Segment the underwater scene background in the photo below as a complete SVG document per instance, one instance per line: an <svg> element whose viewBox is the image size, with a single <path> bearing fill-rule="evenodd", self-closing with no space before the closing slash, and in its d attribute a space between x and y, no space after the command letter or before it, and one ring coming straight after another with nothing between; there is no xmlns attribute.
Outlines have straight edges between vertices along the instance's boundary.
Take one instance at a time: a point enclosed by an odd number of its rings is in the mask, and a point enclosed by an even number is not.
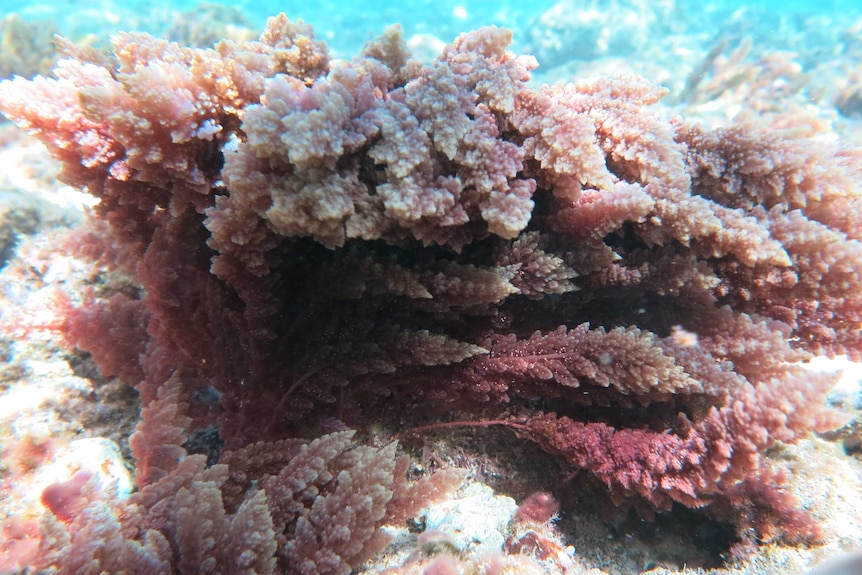
<svg viewBox="0 0 862 575"><path fill-rule="evenodd" d="M0 574L48 573L553 574L862 574L862 2L855 1L686 2L671 0L312 2L0 2Z"/></svg>

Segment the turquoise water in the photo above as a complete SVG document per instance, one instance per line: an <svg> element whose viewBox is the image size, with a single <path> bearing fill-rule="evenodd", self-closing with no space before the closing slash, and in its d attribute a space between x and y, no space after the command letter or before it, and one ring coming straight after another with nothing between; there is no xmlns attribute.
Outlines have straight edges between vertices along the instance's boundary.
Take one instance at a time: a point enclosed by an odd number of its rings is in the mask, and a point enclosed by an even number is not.
<svg viewBox="0 0 862 575"><path fill-rule="evenodd" d="M521 1L449 0L382 1L362 3L336 0L308 1L242 0L234 2L212 2L207 4L225 6L240 13L253 28L260 29L268 16L284 12L292 19L301 19L313 24L319 35L327 40L336 52L352 53L366 40L373 37L389 24L402 23L407 36L415 34L434 34L446 41L459 32L490 24L511 27L515 32L518 43L535 28L535 23L542 13L556 5L567 5L567 13L596 11L610 13L631 9L647 14L653 12L693 33L716 33L742 10L748 14L744 19L753 24L760 22L772 29L781 25L778 21L817 17L829 19L831 25L838 26L862 15L862 4L857 0L834 0L828 1L800 0L757 2L743 2L732 0L698 3L668 0L618 1L591 0L563 2L548 0ZM180 14L194 9L201 4L192 0L119 2L115 0L32 2L21 0L0 1L0 16L16 13L26 20L51 20L61 34L77 39L92 33L101 38L121 30L138 30L164 35L178 19L189 18ZM226 11L223 17L230 20L233 16Z"/></svg>
<svg viewBox="0 0 862 575"><path fill-rule="evenodd" d="M798 0L755 2L728 0L697 3L680 0L507 0L430 0L359 2L340 0L298 1L253 0L201 3L190 0L121 1L115 0L32 2L21 0L0 0L0 25L10 14L36 26L36 30L55 32L70 39L108 49L111 35L121 31L144 31L188 45L207 47L237 28L245 32L239 39L255 39L268 17L284 11L292 20L301 19L314 26L317 37L325 40L334 57L351 58L365 42L378 36L389 24L400 23L418 58L431 58L458 34L487 25L505 26L514 32L514 51L535 55L541 67L535 74L537 82L566 81L586 75L634 72L669 87L672 95L684 95L687 80L718 46L722 48L722 57L729 57L737 48L748 50L745 62L755 62L763 56L779 52L792 54L801 71L832 82L813 96L819 103L835 90L834 75L856 68L862 52L862 3L857 0ZM35 67L32 61L23 66L7 64L0 53L0 76L46 74L50 66ZM3 47L3 51L22 52L50 50L50 33L44 33L30 45Z"/></svg>

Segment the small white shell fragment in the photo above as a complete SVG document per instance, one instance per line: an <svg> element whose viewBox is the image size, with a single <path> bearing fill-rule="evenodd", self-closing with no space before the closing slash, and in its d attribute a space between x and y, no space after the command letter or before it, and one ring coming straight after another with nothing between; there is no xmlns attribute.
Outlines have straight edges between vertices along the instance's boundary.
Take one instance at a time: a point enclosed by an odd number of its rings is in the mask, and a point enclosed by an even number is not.
<svg viewBox="0 0 862 575"><path fill-rule="evenodd" d="M126 466L119 447L114 441L100 437L72 440L66 448L60 450L52 461L42 466L36 473L28 490L27 499L38 501L43 490L50 484L69 481L78 471L85 470L94 474L105 489L111 488L114 483L118 499L125 499L131 494L133 486L132 476Z"/></svg>
<svg viewBox="0 0 862 575"><path fill-rule="evenodd" d="M462 497L446 501L429 508L425 518L426 530L438 530L449 535L456 546L463 551L493 552L502 549L505 539L508 525L517 510L517 503L508 496L496 495L489 486L479 483L473 483L466 488Z"/></svg>

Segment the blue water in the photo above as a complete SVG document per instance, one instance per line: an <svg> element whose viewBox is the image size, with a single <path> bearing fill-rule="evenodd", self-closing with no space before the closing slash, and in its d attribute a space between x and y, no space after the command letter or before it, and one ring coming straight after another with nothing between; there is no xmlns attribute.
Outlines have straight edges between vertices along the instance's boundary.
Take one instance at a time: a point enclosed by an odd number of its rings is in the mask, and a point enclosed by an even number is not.
<svg viewBox="0 0 862 575"><path fill-rule="evenodd" d="M535 55L541 67L533 75L538 84L589 76L633 71L669 88L668 104L685 98L687 83L719 46L722 58L732 58L739 47L750 46L741 67L752 65L768 74L769 58L787 61L786 53L811 80L799 98L829 109L851 78L862 75L862 0L772 0L748 3L738 0L709 0L697 3L686 0L384 0L362 3L345 0L244 0L203 3L210 8L203 17L197 0L134 0L50 1L0 0L0 18L15 13L22 19L56 31L62 36L109 50L111 35L121 31L142 31L191 45L187 31L203 29L217 21L216 32L194 47L207 47L224 34L226 24L247 30L246 39L256 38L269 17L283 11L289 18L310 23L336 59L355 56L364 43L380 35L389 24L401 23L406 40L412 40L416 57L434 58L441 46L462 33L487 25L503 26L514 31L513 51ZM838 114L858 121L862 108L852 100L849 110L840 109ZM33 76L32 69L4 73Z"/></svg>
<svg viewBox="0 0 862 575"><path fill-rule="evenodd" d="M490 24L510 27L515 31L517 40L527 34L536 18L557 2L550 0L510 0L506 1L476 0L394 0L359 3L347 0L308 0L304 1L240 0L232 2L211 2L240 10L254 28L261 29L267 17L283 11L292 19L302 19L312 25L337 53L352 54L365 41L379 34L385 26L396 22L402 24L408 37L414 34L435 34L446 42L459 32ZM90 34L103 38L120 30L138 30L163 35L181 12L193 9L200 3L192 0L158 1L141 1L97 0L86 2L63 0L36 2L25 0L0 0L0 18L14 12L27 20L52 20L63 35L80 40ZM687 0L584 0L569 2L574 9L615 11L621 6L638 6L647 11L675 5L680 10L679 23L693 33L717 30L736 12L748 10L752 21L761 20L774 28L776 19L796 19L816 16L829 19L836 25L862 16L862 2L855 0L773 0L762 2L743 2L739 0L722 0L694 3Z"/></svg>

